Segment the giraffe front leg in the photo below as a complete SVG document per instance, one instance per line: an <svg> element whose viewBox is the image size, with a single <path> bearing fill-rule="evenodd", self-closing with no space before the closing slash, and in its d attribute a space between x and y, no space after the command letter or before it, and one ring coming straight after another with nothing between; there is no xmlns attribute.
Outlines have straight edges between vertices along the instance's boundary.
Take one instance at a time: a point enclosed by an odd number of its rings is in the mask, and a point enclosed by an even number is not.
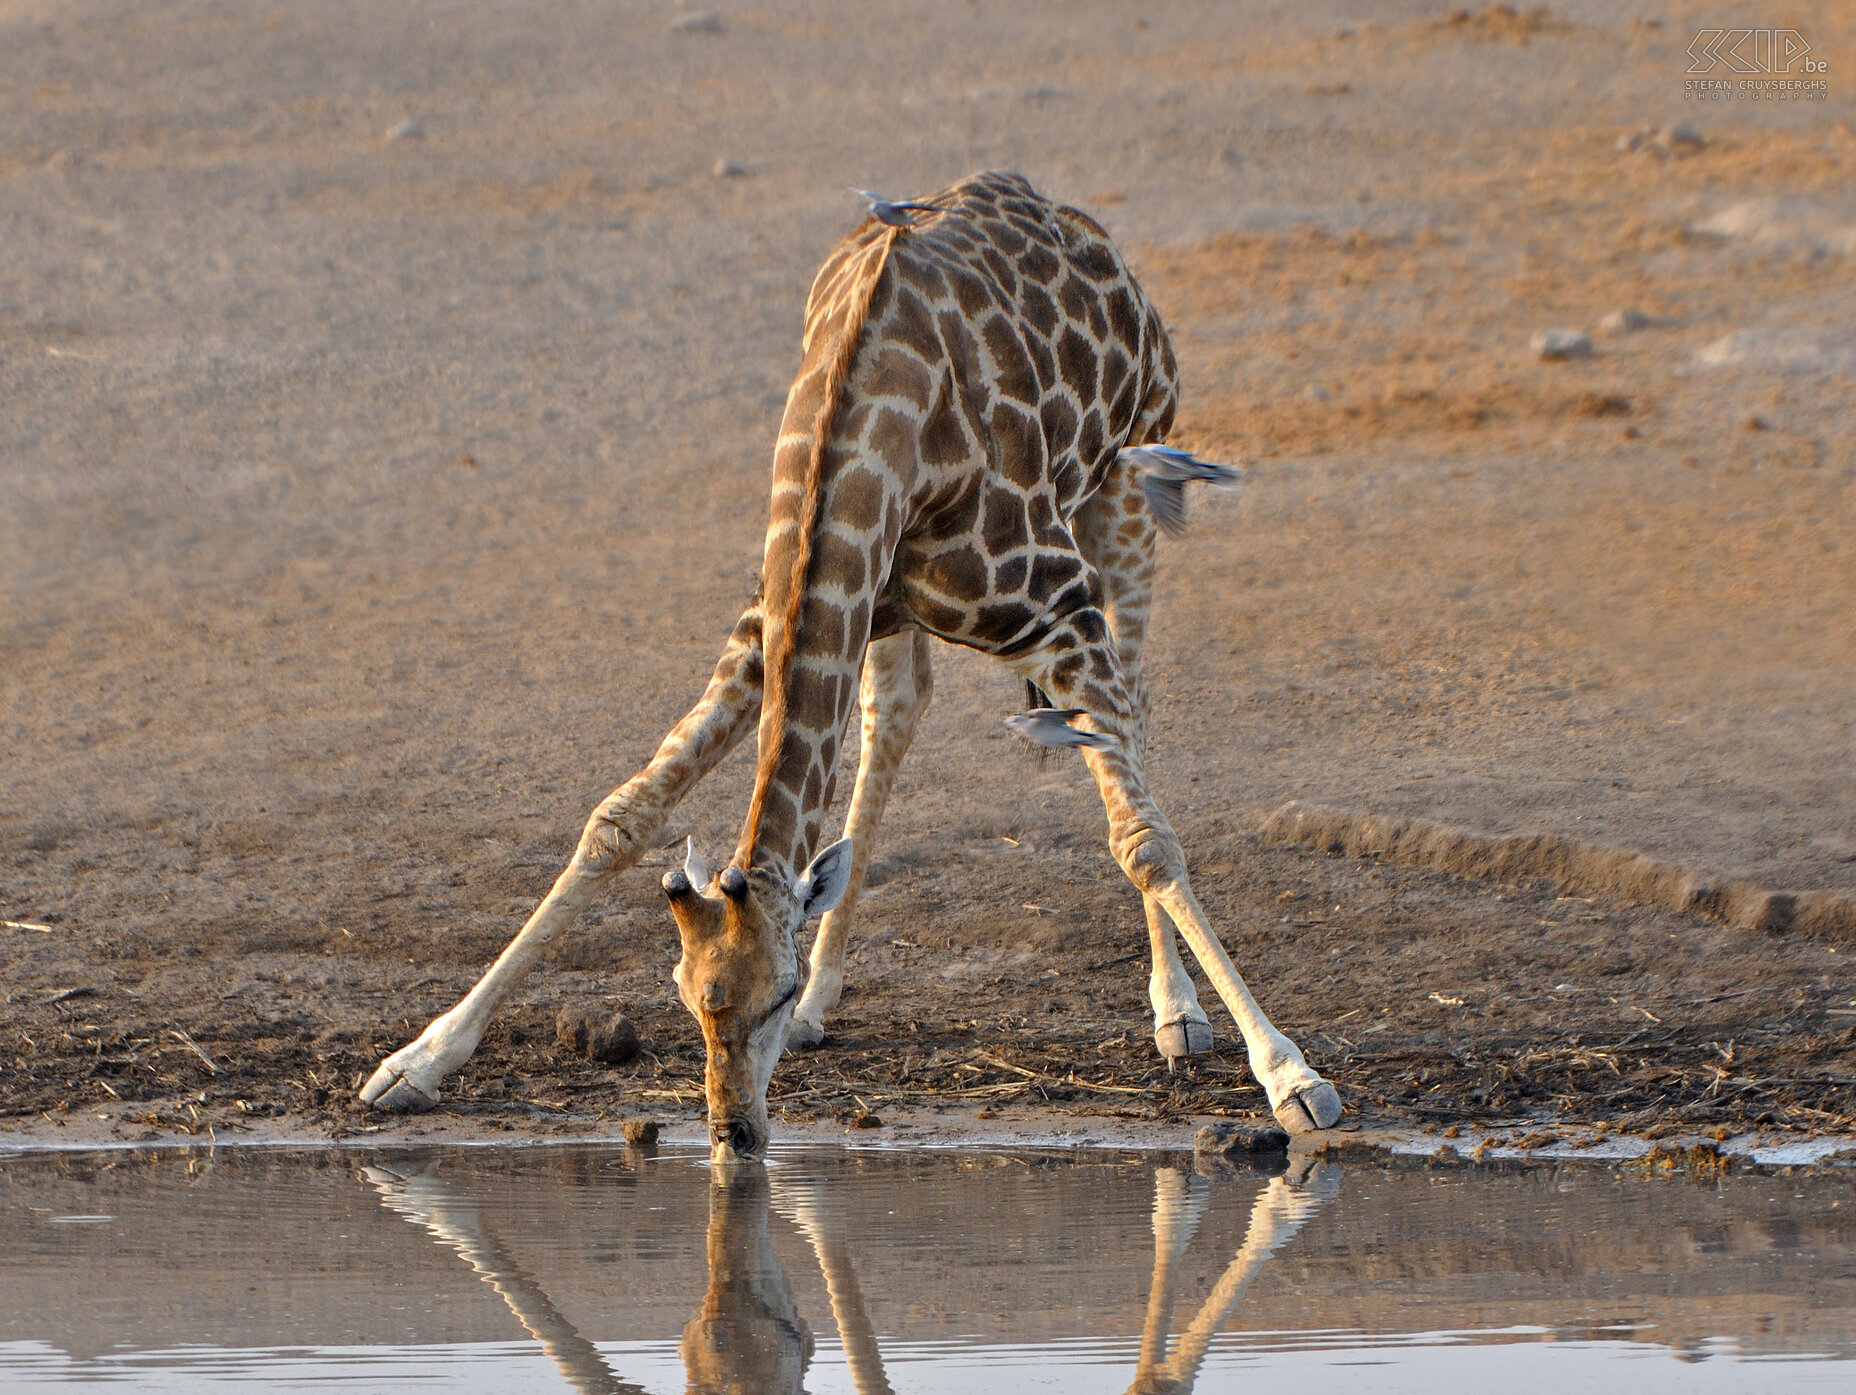
<svg viewBox="0 0 1856 1395"><path fill-rule="evenodd" d="M609 877L632 866L653 841L676 803L753 727L759 709L761 686L761 618L758 603L740 617L701 701L671 730L646 768L606 798L591 814L571 861L517 935L482 978L456 1006L432 1021L416 1040L385 1058L359 1092L361 1101L388 1112L423 1112L439 1103L441 1082L465 1063L475 1051L496 1007L525 977L554 936L571 924Z"/></svg>
<svg viewBox="0 0 1856 1395"><path fill-rule="evenodd" d="M852 867L849 886L841 902L823 919L811 952L807 983L787 1031L787 1049L813 1047L823 1040L825 1015L837 1006L842 992L844 951L879 825L898 770L933 692L928 636L911 631L872 642L867 649L861 683L862 745L858 775L844 831L852 841Z"/></svg>

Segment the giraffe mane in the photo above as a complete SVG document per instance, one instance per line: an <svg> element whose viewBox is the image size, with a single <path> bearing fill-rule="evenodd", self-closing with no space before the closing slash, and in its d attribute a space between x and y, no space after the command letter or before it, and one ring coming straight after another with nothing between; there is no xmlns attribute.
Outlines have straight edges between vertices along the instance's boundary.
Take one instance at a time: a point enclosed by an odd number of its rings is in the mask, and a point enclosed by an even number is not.
<svg viewBox="0 0 1856 1395"><path fill-rule="evenodd" d="M749 864L758 841L767 797L777 769L787 717L792 662L823 490L824 463L844 386L852 365L874 293L899 230L885 227L874 262L858 286L823 385L822 402L814 422L787 593L779 598L769 593L767 600L780 605L778 625L765 628L762 729L773 734L759 749L753 793L735 860Z"/></svg>

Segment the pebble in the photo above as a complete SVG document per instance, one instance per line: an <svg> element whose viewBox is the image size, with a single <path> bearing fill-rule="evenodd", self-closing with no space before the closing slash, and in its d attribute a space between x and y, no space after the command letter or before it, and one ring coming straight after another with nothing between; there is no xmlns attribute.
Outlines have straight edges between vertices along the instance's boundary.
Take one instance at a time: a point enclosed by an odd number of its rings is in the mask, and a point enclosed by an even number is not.
<svg viewBox="0 0 1856 1395"><path fill-rule="evenodd" d="M636 1027L628 1018L618 1014L593 1014L583 1008L570 1006L561 1008L556 1020L556 1040L561 1047L606 1064L623 1064L637 1056L641 1045Z"/></svg>
<svg viewBox="0 0 1856 1395"><path fill-rule="evenodd" d="M1324 403L1331 400L1332 394L1328 388L1318 383L1309 383L1301 391L1300 396L1303 401L1312 404Z"/></svg>
<svg viewBox="0 0 1856 1395"><path fill-rule="evenodd" d="M719 158L713 167L713 175L718 178L740 177L748 174L745 166L734 160L726 158Z"/></svg>
<svg viewBox="0 0 1856 1395"><path fill-rule="evenodd" d="M394 142L425 138L425 133L418 121L406 120L391 128L385 134L385 139L389 142Z"/></svg>
<svg viewBox="0 0 1856 1395"><path fill-rule="evenodd" d="M1651 323L1650 317L1642 312L1632 309L1619 309L1611 312L1600 320L1597 327L1600 332L1609 335L1619 335L1633 332L1648 327Z"/></svg>
<svg viewBox="0 0 1856 1395"><path fill-rule="evenodd" d="M682 15L673 20L671 25L672 31L683 32L721 33L724 28L719 13L712 11L702 11Z"/></svg>
<svg viewBox="0 0 1856 1395"><path fill-rule="evenodd" d="M1566 329L1550 329L1537 332L1530 339L1530 347L1539 359L1546 361L1562 361L1589 357L1593 351L1592 340L1582 332Z"/></svg>

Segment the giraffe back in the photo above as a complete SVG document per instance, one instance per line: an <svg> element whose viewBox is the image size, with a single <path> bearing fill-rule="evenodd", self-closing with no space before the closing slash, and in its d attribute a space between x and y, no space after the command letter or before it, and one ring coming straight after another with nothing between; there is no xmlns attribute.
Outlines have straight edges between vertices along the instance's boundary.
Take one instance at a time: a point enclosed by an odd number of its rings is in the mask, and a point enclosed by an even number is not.
<svg viewBox="0 0 1856 1395"><path fill-rule="evenodd" d="M863 651L872 635L913 627L991 652L1007 653L1048 614L1090 603L1098 583L1068 531L1076 511L1102 488L1124 444L1163 439L1173 417L1176 369L1163 326L1106 233L1084 213L1046 200L1015 173L972 175L926 202L938 209L907 230L866 221L840 244L818 274L809 297L801 369L788 398L775 458L771 513L762 573L767 673L755 791L735 860L794 868L810 855L832 796L839 745L855 696Z"/></svg>

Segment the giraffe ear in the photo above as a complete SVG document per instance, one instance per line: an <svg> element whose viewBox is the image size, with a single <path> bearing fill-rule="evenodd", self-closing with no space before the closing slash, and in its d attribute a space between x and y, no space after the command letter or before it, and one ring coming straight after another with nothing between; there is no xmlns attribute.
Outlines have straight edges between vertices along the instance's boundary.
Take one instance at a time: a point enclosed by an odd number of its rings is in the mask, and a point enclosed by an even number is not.
<svg viewBox="0 0 1856 1395"><path fill-rule="evenodd" d="M699 892L708 885L710 876L705 860L695 846L692 834L688 839L683 870L692 887Z"/></svg>
<svg viewBox="0 0 1856 1395"><path fill-rule="evenodd" d="M822 916L837 906L849 887L852 865L852 840L846 837L826 848L815 857L795 885L794 891L806 919Z"/></svg>

